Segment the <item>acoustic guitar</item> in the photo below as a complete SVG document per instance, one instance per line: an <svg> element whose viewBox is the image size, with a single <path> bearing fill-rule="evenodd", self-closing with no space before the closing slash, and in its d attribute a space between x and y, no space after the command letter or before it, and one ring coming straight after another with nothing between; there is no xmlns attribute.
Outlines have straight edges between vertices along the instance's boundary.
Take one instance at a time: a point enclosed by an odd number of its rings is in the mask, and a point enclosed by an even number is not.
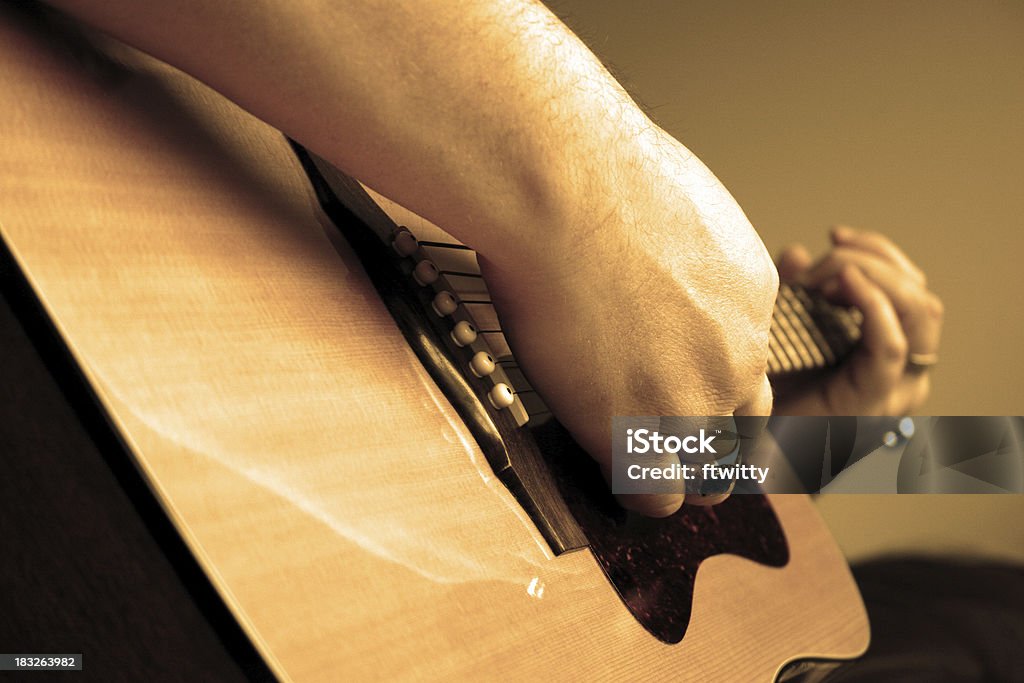
<svg viewBox="0 0 1024 683"><path fill-rule="evenodd" d="M46 315L89 394L222 603L273 674L281 680L447 679L763 681L791 677L814 662L846 660L864 653L869 638L865 610L843 557L805 495L734 496L714 508L689 508L665 520L643 519L617 508L589 460L569 440L531 387L506 343L472 252L443 231L358 183L181 72L120 45L22 18L4 8L0 25L0 226L6 262L5 295L26 297ZM857 341L857 315L829 307L801 290L785 288L777 306L769 366L773 379L835 365Z"/></svg>

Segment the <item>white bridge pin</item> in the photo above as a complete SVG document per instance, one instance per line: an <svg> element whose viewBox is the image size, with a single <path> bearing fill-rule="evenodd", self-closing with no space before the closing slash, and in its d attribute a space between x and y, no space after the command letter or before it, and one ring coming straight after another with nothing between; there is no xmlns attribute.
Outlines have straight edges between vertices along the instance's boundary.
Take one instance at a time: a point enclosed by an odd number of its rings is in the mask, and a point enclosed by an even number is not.
<svg viewBox="0 0 1024 683"><path fill-rule="evenodd" d="M415 267L413 271L413 278L419 285L424 286L432 284L438 280L439 276L439 271L433 262L429 260L421 260Z"/></svg>
<svg viewBox="0 0 1024 683"><path fill-rule="evenodd" d="M456 344L461 347L471 344L477 339L478 334L476 329L473 325L466 321L460 321L454 327L451 333L451 337Z"/></svg>
<svg viewBox="0 0 1024 683"><path fill-rule="evenodd" d="M476 377L481 378L489 375L495 371L495 364L491 355L485 351L478 351L472 358L470 362L470 368L472 372Z"/></svg>
<svg viewBox="0 0 1024 683"><path fill-rule="evenodd" d="M436 314L442 317L453 314L458 306L458 302L452 293L447 291L442 291L437 293L432 302L432 307Z"/></svg>
<svg viewBox="0 0 1024 683"><path fill-rule="evenodd" d="M411 256L418 248L418 242L409 230L401 227L395 234L392 241L392 246L396 253L403 257Z"/></svg>
<svg viewBox="0 0 1024 683"><path fill-rule="evenodd" d="M491 403L495 408L500 409L507 408L513 404L514 400L514 393L508 385L504 383L498 383L492 388L488 394L489 399Z"/></svg>

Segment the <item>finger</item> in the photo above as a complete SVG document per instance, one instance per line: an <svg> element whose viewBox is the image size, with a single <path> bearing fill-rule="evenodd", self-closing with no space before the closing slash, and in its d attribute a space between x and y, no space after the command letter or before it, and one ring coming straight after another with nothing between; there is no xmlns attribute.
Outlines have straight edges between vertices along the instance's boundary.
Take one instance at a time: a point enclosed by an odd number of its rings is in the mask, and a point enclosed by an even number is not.
<svg viewBox="0 0 1024 683"><path fill-rule="evenodd" d="M772 412L773 400L773 393L771 385L767 375L762 375L753 397L735 410L735 415L740 416L770 416Z"/></svg>
<svg viewBox="0 0 1024 683"><path fill-rule="evenodd" d="M928 374L922 373L905 379L904 401L901 413L905 415L910 414L914 414L922 406L929 396L930 390L930 380Z"/></svg>
<svg viewBox="0 0 1024 683"><path fill-rule="evenodd" d="M905 374L898 387L892 394L888 403L889 410L895 415L909 415L914 414L927 398L930 390L930 382L927 374L911 375Z"/></svg>
<svg viewBox="0 0 1024 683"><path fill-rule="evenodd" d="M838 246L846 246L858 248L875 254L888 261L911 277L922 286L926 284L926 278L924 272L893 242L886 236L876 232L855 229L848 226L835 226L831 233L833 243Z"/></svg>
<svg viewBox="0 0 1024 683"><path fill-rule="evenodd" d="M765 374L760 382L753 398L734 412L737 417L749 417L745 421L737 420L736 432L752 438L750 431L759 432L766 426L768 418L772 412L774 398L771 384ZM719 504L729 497L729 493L709 495L688 495L685 499L686 505L701 506L709 506ZM749 418L755 416L764 417L764 421L756 420L758 425L751 424ZM740 428L739 423L745 422L744 428Z"/></svg>
<svg viewBox="0 0 1024 683"><path fill-rule="evenodd" d="M686 497L683 493L659 493L649 494L615 494L615 498L622 508L650 517L661 518L670 516L680 509ZM612 488L612 472L609 460L601 460L601 469L608 486Z"/></svg>
<svg viewBox="0 0 1024 683"><path fill-rule="evenodd" d="M840 281L844 296L863 313L861 348L844 370L849 381L845 383L831 383L828 388L832 392L845 392L852 395L831 396L828 402L832 405L856 405L864 400L884 401L901 380L905 369L907 354L907 341L895 309L883 290L869 279L857 266L849 265L840 272Z"/></svg>
<svg viewBox="0 0 1024 683"><path fill-rule="evenodd" d="M661 518L670 516L680 509L684 501L684 494L617 494L616 499L623 508L651 517Z"/></svg>
<svg viewBox="0 0 1024 683"><path fill-rule="evenodd" d="M813 261L812 257L807 248L800 244L795 244L787 247L779 256L777 260L778 264L777 267L780 279L784 281L794 281L798 279L800 275L810 267Z"/></svg>
<svg viewBox="0 0 1024 683"><path fill-rule="evenodd" d="M864 269L877 265L893 269L894 267L874 254L850 247L835 247L809 268L800 276L800 283L809 288L821 288L827 280L838 280L841 271L847 266L852 264Z"/></svg>
<svg viewBox="0 0 1024 683"><path fill-rule="evenodd" d="M823 273L837 273L847 266L854 265L885 293L890 300L899 317L911 350L917 353L934 353L939 349L943 317L943 308L940 300L916 281L907 277L905 273L875 255L846 248L837 248L807 275L809 286L819 287L826 296L832 298L841 293L840 277L819 283Z"/></svg>

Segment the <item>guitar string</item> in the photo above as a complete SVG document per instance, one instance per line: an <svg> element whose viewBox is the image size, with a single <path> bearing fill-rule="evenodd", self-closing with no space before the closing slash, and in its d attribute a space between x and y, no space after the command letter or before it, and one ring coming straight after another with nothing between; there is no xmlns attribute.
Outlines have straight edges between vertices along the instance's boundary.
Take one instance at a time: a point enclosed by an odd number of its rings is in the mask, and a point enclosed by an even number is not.
<svg viewBox="0 0 1024 683"><path fill-rule="evenodd" d="M461 277L466 277L478 279L482 279L483 275L458 271L440 270L439 269L438 273L445 275L449 275Z"/></svg>
<svg viewBox="0 0 1024 683"><path fill-rule="evenodd" d="M451 244L429 241L418 241L419 245L426 247L445 248L455 250L473 251L471 248L460 244Z"/></svg>

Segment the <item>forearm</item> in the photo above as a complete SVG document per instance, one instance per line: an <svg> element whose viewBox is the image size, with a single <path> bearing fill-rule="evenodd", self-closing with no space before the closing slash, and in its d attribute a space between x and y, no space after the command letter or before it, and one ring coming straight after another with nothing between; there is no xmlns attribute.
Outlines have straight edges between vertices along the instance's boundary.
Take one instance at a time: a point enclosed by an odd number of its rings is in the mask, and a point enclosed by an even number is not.
<svg viewBox="0 0 1024 683"><path fill-rule="evenodd" d="M231 3L183 0L142 3L125 0L55 0L52 4L200 78L364 182L442 226L489 257L521 247L521 258L542 258L558 235L551 232L591 223L613 210L611 192L626 192L655 154L660 134L584 45L540 4L527 0L455 3L445 0L334 2L319 0Z"/></svg>
<svg viewBox="0 0 1024 683"><path fill-rule="evenodd" d="M52 0L71 14L191 73L380 192L438 224L477 250L487 286L519 365L563 425L609 471L612 415L768 415L772 397L764 373L776 276L762 244L734 199L698 159L651 123L584 45L535 0L400 0L208 2L204 0ZM636 499L628 504L656 515L678 508L681 494Z"/></svg>

